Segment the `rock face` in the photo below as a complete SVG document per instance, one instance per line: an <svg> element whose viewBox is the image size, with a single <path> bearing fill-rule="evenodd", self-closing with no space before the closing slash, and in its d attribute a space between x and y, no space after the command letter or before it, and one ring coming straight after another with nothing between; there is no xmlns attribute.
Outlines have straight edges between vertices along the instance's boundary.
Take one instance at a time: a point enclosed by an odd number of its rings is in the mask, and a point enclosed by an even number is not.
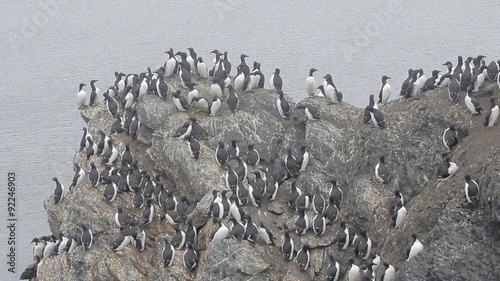
<svg viewBox="0 0 500 281"><path fill-rule="evenodd" d="M429 91L418 100L396 100L380 107L385 117L386 129L363 124L363 110L344 103L331 105L322 97L307 98L299 103L314 105L320 109L321 120L307 121L303 110L295 109L295 102L289 101L293 109L291 119L281 119L275 106L278 95L272 90L260 89L239 93L239 109L235 114L229 111L224 98L220 112L213 117L191 108L188 112L178 112L169 95L166 101L149 94L141 97L136 105L141 126L137 141L123 134L113 134L117 148L122 152L127 142L142 169L153 175L160 174L160 181L178 197L182 195L199 202L190 217L199 232L197 241L200 252L200 264L190 273L183 265L183 250L176 250L173 265L164 269L161 257L164 237L173 238L174 228L156 212L153 221L144 228L147 236L145 250L140 252L130 244L121 251L111 251L111 244L120 232L114 221L116 206L122 206L125 212L139 220L143 210L132 207L133 192L120 193L112 204L103 200L104 185L92 188L87 179L55 206L52 196L44 202L51 231L69 236L81 234L79 223L85 223L95 234L93 245L88 251L78 246L72 254L65 253L46 259L38 266L38 280L324 280L329 262L327 253L332 253L340 265L340 280L344 280L350 267L349 258L354 257L353 247L340 251L334 240L341 221L345 221L352 234L364 228L373 242L373 251L396 268L396 280L497 280L500 269L500 187L500 127L486 128L482 126L484 116L471 116L466 110L462 97L457 105L448 101L446 90ZM289 146L297 156L301 145L307 145L310 156L309 166L296 177L281 184L275 201L263 200L261 207L249 205L241 207L257 223L262 222L274 234L276 246L233 239L210 242L210 235L217 228L208 215L213 190L225 190L225 171L215 160L215 149L220 140L229 146L233 138L239 140L240 155L245 156L247 144L253 144L265 161L257 167L249 167L249 177L253 179L252 171L270 166L278 170ZM314 187L318 186L327 199L331 178L336 179L344 194L338 220L327 226L324 236L316 236L310 229L304 237L291 233L297 251L305 242L311 246L311 261L308 270L301 272L294 261L285 262L279 248L284 238L283 225L294 228L299 214L287 206L292 180L304 192L314 195ZM441 153L447 151L442 142L442 132L452 123L456 123L461 143L451 152L452 159L459 167L456 176L441 182L436 180L435 169L442 160ZM186 141L170 137L189 117L195 117L204 130L199 160L191 158ZM91 134L97 137L99 128L108 134L113 120L102 103L81 111ZM402 192L408 214L402 226L396 230L392 225L386 203L396 189ZM481 188L479 205L473 212L463 207L465 174L470 174ZM374 168L383 154L393 177L388 184L381 184L375 177ZM424 251L406 263L406 250L413 244L411 233L416 233L424 246ZM496 84L488 84L480 98L484 108L490 95L499 96ZM209 83L197 80L199 92L211 100ZM85 153L78 153L74 159L82 168L89 165ZM180 88L179 80L168 80L170 89ZM92 156L101 172L101 156ZM315 214L310 206L307 212L311 221ZM356 257L355 263L363 268L365 262ZM383 265L376 270L378 281L383 271ZM186 231L186 223L182 222L179 227ZM234 168L237 163L231 159L230 163Z"/></svg>

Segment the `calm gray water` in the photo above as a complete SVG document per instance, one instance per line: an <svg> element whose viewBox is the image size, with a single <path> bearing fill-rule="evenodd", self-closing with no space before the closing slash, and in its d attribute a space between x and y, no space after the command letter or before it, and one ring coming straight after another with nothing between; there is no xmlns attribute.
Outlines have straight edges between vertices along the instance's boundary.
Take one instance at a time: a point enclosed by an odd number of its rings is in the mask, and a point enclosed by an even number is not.
<svg viewBox="0 0 500 281"><path fill-rule="evenodd" d="M148 65L155 69L163 64L166 58L164 51L171 47L177 51L192 47L209 63L212 59L211 49L227 50L233 65L238 65L241 52L249 55L247 62L260 61L267 80L275 67L280 67L284 83L284 91L297 101L305 97L304 81L311 66L320 70L315 75L318 81L327 73L332 74L335 84L344 94L344 101L359 107L365 107L369 94L377 94L380 88L380 77L385 74L392 77L393 92L398 91L408 68L421 68L428 73L434 69L445 69L440 65L448 60L455 62L457 55L469 56L486 55L488 60L500 58L500 47L497 41L500 23L498 4L496 0L456 1L452 4L439 1L312 1L245 1L241 0L203 1L80 1L59 0L7 1L0 6L1 27L0 60L2 80L0 84L1 106L0 114L1 126L0 174L2 186L6 186L8 171L16 172L16 213L18 220L16 226L16 274L7 273L6 261L8 233L5 226L0 226L0 274L2 280L16 280L31 258L32 247L29 243L33 237L50 234L41 202L51 195L54 187L52 177L57 176L68 187L73 176L72 159L78 147L83 123L76 108L76 95L79 83L99 78L98 87L105 89L114 82L114 71L142 73ZM1 225L7 225L6 188L2 187L2 206L0 213Z"/></svg>

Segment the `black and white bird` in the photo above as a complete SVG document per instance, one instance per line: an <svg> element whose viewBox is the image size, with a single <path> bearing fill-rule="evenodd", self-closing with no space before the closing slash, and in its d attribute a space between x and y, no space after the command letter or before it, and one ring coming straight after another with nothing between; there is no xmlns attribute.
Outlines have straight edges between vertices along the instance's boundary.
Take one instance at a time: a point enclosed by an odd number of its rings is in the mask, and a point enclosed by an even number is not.
<svg viewBox="0 0 500 281"><path fill-rule="evenodd" d="M91 186L96 187L99 183L100 177L100 173L97 169L95 164L92 160L92 162L90 162L90 169L88 172L88 179L91 185Z"/></svg>
<svg viewBox="0 0 500 281"><path fill-rule="evenodd" d="M392 89L391 91L391 87L387 82L387 80L392 78L385 75L383 76L382 77L382 85L379 94L379 98L378 103L381 104L386 104L388 101L391 95Z"/></svg>
<svg viewBox="0 0 500 281"><path fill-rule="evenodd" d="M296 164L298 168L299 166L299 172L305 171L306 168L309 162L309 160L310 156L308 151L307 150L308 146L306 145L301 145L299 154L296 158Z"/></svg>
<svg viewBox="0 0 500 281"><path fill-rule="evenodd" d="M321 118L319 111L319 109L315 106L307 104L299 104L295 107L298 109L304 109L304 111L308 120L316 120Z"/></svg>
<svg viewBox="0 0 500 281"><path fill-rule="evenodd" d="M219 110L221 106L221 100L216 96L214 96L212 101L209 105L209 115L211 116L215 116Z"/></svg>
<svg viewBox="0 0 500 281"><path fill-rule="evenodd" d="M108 142L109 149L103 155L102 159L102 163L108 166L112 166L118 157L119 156L119 152L117 148L114 146L113 145L114 139L109 139Z"/></svg>
<svg viewBox="0 0 500 281"><path fill-rule="evenodd" d="M379 162L375 167L375 175L378 180L382 183L384 184L389 182L391 178L391 174L388 168L386 167L385 162L385 156L380 156L379 161Z"/></svg>
<svg viewBox="0 0 500 281"><path fill-rule="evenodd" d="M213 97L217 97L220 99L222 98L223 94L224 85L223 81L216 77L214 77L212 81L212 84L210 88L210 91Z"/></svg>
<svg viewBox="0 0 500 281"><path fill-rule="evenodd" d="M226 101L231 112L233 113L237 111L238 109L239 104L239 100L238 96L235 91L232 85L228 85L227 88L229 91L229 93Z"/></svg>
<svg viewBox="0 0 500 281"><path fill-rule="evenodd" d="M481 106L480 103L479 98L473 94L471 90L468 90L464 100L468 110L470 111L472 115L476 115L481 114L481 111L484 110Z"/></svg>
<svg viewBox="0 0 500 281"><path fill-rule="evenodd" d="M217 219L216 222L217 223L219 227L214 231L211 237L211 242L220 241L227 238L229 234L229 229L225 224L220 221L222 220Z"/></svg>
<svg viewBox="0 0 500 281"><path fill-rule="evenodd" d="M216 149L215 154L217 163L221 166L225 164L223 163L226 163L228 159L228 154L226 148L225 150L225 145L223 141L219 141L218 146Z"/></svg>
<svg viewBox="0 0 500 281"><path fill-rule="evenodd" d="M404 197L399 190L395 190L397 191L394 191L394 196L389 199L388 202L388 208L389 212L391 215L395 213L397 210L403 206L404 206Z"/></svg>
<svg viewBox="0 0 500 281"><path fill-rule="evenodd" d="M443 160L439 165L437 169L437 174L438 180L445 180L451 177L457 172L458 168L457 164L453 162L451 162L451 158L450 156L446 156Z"/></svg>
<svg viewBox="0 0 500 281"><path fill-rule="evenodd" d="M329 181L332 185L329 192L329 197L332 197L332 199L337 208L340 210L340 206L343 200L343 192L339 186L338 185L336 179L330 179Z"/></svg>
<svg viewBox="0 0 500 281"><path fill-rule="evenodd" d="M326 79L325 80L326 85L321 85L324 87L325 95L329 98L331 103L336 104L336 103L340 103L342 99L342 93L338 92L336 87L334 83L333 84L332 75L328 74L322 78Z"/></svg>
<svg viewBox="0 0 500 281"><path fill-rule="evenodd" d="M385 269L383 275L382 273L381 281L395 281L396 272L394 267L388 263L384 262Z"/></svg>
<svg viewBox="0 0 500 281"><path fill-rule="evenodd" d="M276 68L274 72L271 76L270 80L271 88L276 91L282 91L283 87L283 83L282 79L280 75L280 69L278 68Z"/></svg>
<svg viewBox="0 0 500 281"><path fill-rule="evenodd" d="M232 223L231 232L230 230L229 236L234 236L234 238L238 240L242 240L244 236L245 232L245 228L243 224L235 218L231 216L230 220Z"/></svg>
<svg viewBox="0 0 500 281"><path fill-rule="evenodd" d="M422 252L424 248L423 244L419 241L416 234L412 234L413 242L412 246L407 250L407 257L406 261L410 261L410 259L414 257L418 254Z"/></svg>
<svg viewBox="0 0 500 281"><path fill-rule="evenodd" d="M124 235L120 233L118 237L113 241L112 246L112 250L115 251L119 251L123 250L126 246L132 242L132 236L128 235Z"/></svg>
<svg viewBox="0 0 500 281"><path fill-rule="evenodd" d="M423 87L423 91L425 91L434 90L437 86L440 70L433 70L432 72L432 76L426 80Z"/></svg>
<svg viewBox="0 0 500 281"><path fill-rule="evenodd" d="M246 217L247 219L245 225L245 230L244 239L254 243L257 241L258 233L258 229L256 225L252 222L252 218L250 214L247 214Z"/></svg>
<svg viewBox="0 0 500 281"><path fill-rule="evenodd" d="M197 246L193 243L189 241L189 242L185 243L187 244L187 248L183 256L183 263L186 268L189 272L190 271L194 270L197 266L199 262L199 255Z"/></svg>
<svg viewBox="0 0 500 281"><path fill-rule="evenodd" d="M192 136L188 136L187 139L188 148L192 158L198 159L200 152L200 145L198 141L194 138Z"/></svg>
<svg viewBox="0 0 500 281"><path fill-rule="evenodd" d="M302 236L300 235L305 235L307 231L309 228L309 219L306 212L305 213L305 209L299 209L298 212L299 212L299 216L295 222L296 230L297 235Z"/></svg>
<svg viewBox="0 0 500 281"><path fill-rule="evenodd" d="M198 57L197 69L198 75L202 78L207 78L208 76L208 68L205 62L204 62L202 57Z"/></svg>
<svg viewBox="0 0 500 281"><path fill-rule="evenodd" d="M180 229L178 225L173 225L174 228L176 232L171 241L171 243L174 247L176 249L181 249L184 247L186 240L186 233L182 230Z"/></svg>
<svg viewBox="0 0 500 281"><path fill-rule="evenodd" d="M78 163L74 163L74 167L73 169L75 172L75 174L73 178L72 183L69 187L69 189L70 191L80 185L83 181L85 177L85 173L84 169L81 168Z"/></svg>
<svg viewBox="0 0 500 281"><path fill-rule="evenodd" d="M291 109L289 104L284 97L284 94L282 90L277 90L277 92L279 96L277 100L276 101L276 106L280 117L284 119L288 119L290 116Z"/></svg>
<svg viewBox="0 0 500 281"><path fill-rule="evenodd" d="M383 115L381 111L372 106L368 106L364 109L370 113L371 119L374 125L380 128L385 128L384 116Z"/></svg>
<svg viewBox="0 0 500 281"><path fill-rule="evenodd" d="M108 93L106 91L103 95L106 102L106 104L108 111L113 118L118 118L119 105L118 104L114 98L110 97Z"/></svg>
<svg viewBox="0 0 500 281"><path fill-rule="evenodd" d="M167 238L165 238L163 239L164 243L164 246L162 252L162 259L164 267L167 267L172 265L174 260L175 253L175 249L173 245L169 242Z"/></svg>
<svg viewBox="0 0 500 281"><path fill-rule="evenodd" d="M347 280L350 281L359 281L362 276L362 272L358 265L355 264L353 258L351 258L350 257L349 262L351 266L347 273Z"/></svg>
<svg viewBox="0 0 500 281"><path fill-rule="evenodd" d="M356 257L360 257L361 259L366 260L371 256L372 243L371 239L367 236L366 229L361 229L359 232L359 237L357 238L354 252L356 256Z"/></svg>
<svg viewBox="0 0 500 281"><path fill-rule="evenodd" d="M350 238L349 234L349 230L344 221L343 221L341 222L340 223L340 229L337 231L335 241L336 242L338 243L338 248L342 250L346 250L349 245Z"/></svg>
<svg viewBox="0 0 500 281"><path fill-rule="evenodd" d="M241 65L240 65L238 66L237 67L237 73L234 78L233 80L234 90L236 92L241 92L243 89L246 75L245 74L241 69Z"/></svg>
<svg viewBox="0 0 500 281"><path fill-rule="evenodd" d="M35 243L34 247L33 248L33 260L42 259L43 257L43 251L45 247L46 243L45 236L38 238L35 237L31 242L31 243Z"/></svg>
<svg viewBox="0 0 500 281"><path fill-rule="evenodd" d="M248 147L246 155L246 163L250 165L255 166L259 164L260 160L260 155L258 151L254 148L254 144L248 144Z"/></svg>
<svg viewBox="0 0 500 281"><path fill-rule="evenodd" d="M83 83L80 83L79 86L79 91L77 95L77 103L78 109L82 109L85 105L87 97L87 93L83 90L83 87L87 84Z"/></svg>
<svg viewBox="0 0 500 281"><path fill-rule="evenodd" d="M54 234L50 236L46 236L45 238L46 244L43 251L43 258L46 259L50 258L51 256L55 254L55 249L57 241L57 239Z"/></svg>
<svg viewBox="0 0 500 281"><path fill-rule="evenodd" d="M299 194L295 201L295 203L294 205L297 211L304 210L308 210L309 206L310 198L309 194L306 192L299 192L299 191L298 187L296 191L300 193Z"/></svg>
<svg viewBox="0 0 500 281"><path fill-rule="evenodd" d="M186 138L191 135L192 127L191 123L187 122L185 122L182 126L178 128L174 134L173 133L172 137L184 140L184 139L188 139Z"/></svg>
<svg viewBox="0 0 500 281"><path fill-rule="evenodd" d="M450 150L451 150L457 145L458 145L459 140L456 128L455 129L455 124L451 124L448 128L444 130L442 137L443 144Z"/></svg>
<svg viewBox="0 0 500 281"><path fill-rule="evenodd" d="M108 202L112 202L116 199L118 191L118 189L117 184L109 179L107 179L106 182L107 183L105 189L103 190L103 194L104 200Z"/></svg>
<svg viewBox="0 0 500 281"><path fill-rule="evenodd" d="M479 186L476 181L472 179L470 175L465 175L465 182L466 180L464 192L465 190L466 203L473 208L478 205L479 195Z"/></svg>
<svg viewBox="0 0 500 281"><path fill-rule="evenodd" d="M303 271L307 270L310 262L310 253L309 251L310 247L308 243L304 243L304 244L301 249L297 252L296 261L299 270Z"/></svg>
<svg viewBox="0 0 500 281"><path fill-rule="evenodd" d="M306 79L305 85L306 89L306 93L307 93L309 97L311 97L315 96L317 86L316 85L316 80L312 74L318 70L314 68L311 68L309 71L309 75Z"/></svg>
<svg viewBox="0 0 500 281"><path fill-rule="evenodd" d="M335 203L335 201L334 196L330 195L329 198L329 203L327 207L324 212L324 213L330 224L337 220L337 218L339 210Z"/></svg>
<svg viewBox="0 0 500 281"><path fill-rule="evenodd" d="M329 265L328 265L326 274L327 278L326 280L329 281L338 281L340 272L340 265L335 259L332 253L328 252L327 255L328 256L330 260Z"/></svg>
<svg viewBox="0 0 500 281"><path fill-rule="evenodd" d="M238 144L239 140L232 139L231 142L231 146L227 148L228 156L228 157L232 157L239 156L240 150Z"/></svg>
<svg viewBox="0 0 500 281"><path fill-rule="evenodd" d="M402 207L397 207L393 214L392 215L392 226L396 228L400 228L403 224L407 214L407 211L405 206L400 206Z"/></svg>
<svg viewBox="0 0 500 281"><path fill-rule="evenodd" d="M93 240L93 234L92 232L85 224L81 223L80 226L82 229L82 233L80 237L80 240L85 250L87 250L92 246Z"/></svg>
<svg viewBox="0 0 500 281"><path fill-rule="evenodd" d="M319 213L314 216L312 223L313 232L318 236L323 236L326 230L326 214L324 213Z"/></svg>
<svg viewBox="0 0 500 281"><path fill-rule="evenodd" d="M142 219L142 223L145 225L150 223L153 221L155 208L151 198L148 198L146 201L146 205L143 210L141 217Z"/></svg>
<svg viewBox="0 0 500 281"><path fill-rule="evenodd" d="M127 166L131 167L134 162L134 158L131 152L129 143L126 143L125 146L125 150L122 152L121 157L121 163L123 166Z"/></svg>
<svg viewBox="0 0 500 281"><path fill-rule="evenodd" d="M91 90L91 93L89 102L89 106L95 105L97 101L97 97L101 94L101 90L95 86L95 82L98 82L98 80L91 80L90 83L92 92Z"/></svg>
<svg viewBox="0 0 500 281"><path fill-rule="evenodd" d="M178 91L172 93L172 97L174 104L178 110L178 111L183 112L187 111L188 109L188 104L187 100L182 94L180 89L176 90Z"/></svg>
<svg viewBox="0 0 500 281"><path fill-rule="evenodd" d="M57 177L53 177L53 181L54 181L56 185L54 189L54 204L56 204L61 201L64 197L65 196L65 192L64 185L62 185L59 181Z"/></svg>
<svg viewBox="0 0 500 281"><path fill-rule="evenodd" d="M299 168L301 167L297 167L297 162L295 156L293 156L291 147L288 147L287 150L287 154L284 159L284 161L285 167L288 173L291 177L295 177L298 176Z"/></svg>
<svg viewBox="0 0 500 281"><path fill-rule="evenodd" d="M222 220L224 211L224 207L222 203L222 198L218 196L218 190L214 190L212 191L213 197L213 199L209 209L211 218L214 218L214 221L218 220Z"/></svg>
<svg viewBox="0 0 500 281"><path fill-rule="evenodd" d="M114 217L116 225L122 230L128 227L131 217L122 210L124 209L120 206L117 206L116 208L117 210Z"/></svg>
<svg viewBox="0 0 500 281"><path fill-rule="evenodd" d="M259 226L258 229L258 235L257 239L260 241L261 241L266 245L275 245L274 242L274 237L270 230L266 227L264 225L262 221L261 221Z"/></svg>
<svg viewBox="0 0 500 281"><path fill-rule="evenodd" d="M291 190L288 199L288 203L289 207L293 210L297 210L296 201L297 199L302 193L301 189L296 186L296 181L292 181L291 186Z"/></svg>
<svg viewBox="0 0 500 281"><path fill-rule="evenodd" d="M156 89L157 95L161 98L165 100L167 99L167 94L169 89L168 85L165 80L165 74L161 71L157 71L158 75L158 78L156 82Z"/></svg>
<svg viewBox="0 0 500 281"><path fill-rule="evenodd" d="M322 195L318 185L316 185L314 186L315 194L313 195L312 202L313 207L314 211L318 214L321 213L325 210L326 206L326 202L324 196Z"/></svg>
<svg viewBox="0 0 500 281"><path fill-rule="evenodd" d="M495 103L496 98L490 98L490 106L487 112L485 117L485 121L483 124L484 126L493 127L495 124L499 116L500 112L499 106ZM499 76L500 78L500 73ZM499 86L500 88L500 83Z"/></svg>
<svg viewBox="0 0 500 281"><path fill-rule="evenodd" d="M403 81L400 92L400 96L405 96L406 94L407 89L410 82L412 78L413 73L413 69L408 69L408 74L407 78Z"/></svg>
<svg viewBox="0 0 500 281"><path fill-rule="evenodd" d="M293 259L294 255L294 242L292 238L291 238L289 234L291 231L285 224L283 228L284 237L283 241L281 245L281 252L283 257L285 261L289 261Z"/></svg>

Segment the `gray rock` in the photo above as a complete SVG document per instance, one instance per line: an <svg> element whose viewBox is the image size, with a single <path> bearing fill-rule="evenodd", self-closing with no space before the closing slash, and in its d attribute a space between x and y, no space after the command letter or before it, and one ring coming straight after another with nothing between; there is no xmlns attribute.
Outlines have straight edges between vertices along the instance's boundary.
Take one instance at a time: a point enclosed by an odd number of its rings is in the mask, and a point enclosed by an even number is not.
<svg viewBox="0 0 500 281"><path fill-rule="evenodd" d="M119 232L114 223L115 207L120 204L131 217L139 219L142 211L131 206L132 193L120 193L115 202L107 203L102 198L103 185L93 188L87 181L71 192L56 206L50 197L44 203L51 231L56 234L62 232L66 235L80 235L79 223L84 222L95 234L94 245L86 252L80 246L71 254L66 253L51 257L39 265L38 280L324 280L328 261L327 252L332 252L341 266L341 280L349 268L348 259L354 257L353 249L339 250L334 240L340 221L345 221L352 233L364 227L373 242L373 250L397 269L397 280L496 280L500 267L500 247L498 243L500 215L500 152L498 127L482 128L483 116L472 116L466 112L462 98L458 104L451 104L440 90L426 92L419 100L395 100L380 108L385 117L386 129L363 124L363 110L344 103L331 105L326 98L308 98L301 102L316 106L321 111L321 119L308 121L291 100L292 116L289 120L281 120L275 107L276 92L260 89L239 94L240 104L238 111L232 114L223 101L221 111L213 117L194 109L178 113L169 96L166 101L152 95L142 96L136 106L142 124L137 141L123 134L114 134L116 148L123 152L125 143L130 143L132 152L139 160L139 167L151 175L162 174L161 179L176 196L184 195L199 201L196 209L189 216L199 231L200 265L191 273L183 267L183 250L176 250L173 266L163 269L161 258L164 237L172 238L176 231L167 221L160 221L158 211L152 223L146 226L147 241L145 250L141 253L130 245L121 251L111 252L111 244ZM301 144L307 144L310 155L309 167L297 177L297 187L313 196L316 184L327 198L329 188L328 179L335 178L345 194L337 221L327 227L326 234L318 238L311 230L304 236L291 235L297 251L305 242L311 245L311 264L307 272L300 272L294 261L284 262L279 247L283 240L283 225L293 228L298 215L287 206L287 199L291 189L290 181L281 184L276 202L263 201L261 208L248 205L243 207L256 223L263 222L274 235L277 246L228 239L210 243L210 234L216 229L208 215L213 189L225 190L225 170L215 162L215 149L221 140L229 145L232 139L238 139L242 155L246 154L246 145L253 142L264 160L274 160L275 169L285 157L288 146L296 156ZM455 176L443 182L437 182L434 173L445 149L441 139L442 133L449 123L458 123L460 143L451 154L459 169ZM201 150L199 160L191 158L186 141L170 137L190 117L196 117L206 134L200 141ZM113 121L107 112L104 103L80 111L92 135L98 137L97 131L101 129L107 133ZM401 228L393 230L386 205L389 198L397 188L404 194L408 214ZM470 174L481 186L480 202L473 212L462 207L464 174ZM382 154L393 176L389 183L381 185L374 175L374 168ZM412 243L410 233L416 233L424 246L424 251L407 263L405 253ZM490 94L481 95L481 104L486 105L491 93L498 97L499 93L495 82L484 86ZM200 94L211 100L209 81L197 81ZM88 167L86 156L80 152L74 159L82 167ZM180 88L179 80L173 78L168 81L171 90ZM101 172L100 156L91 156ZM315 214L311 207L308 214L311 221ZM364 262L357 258L355 262L363 267ZM180 222L180 228L186 230L186 224ZM251 169L265 168L264 164Z"/></svg>

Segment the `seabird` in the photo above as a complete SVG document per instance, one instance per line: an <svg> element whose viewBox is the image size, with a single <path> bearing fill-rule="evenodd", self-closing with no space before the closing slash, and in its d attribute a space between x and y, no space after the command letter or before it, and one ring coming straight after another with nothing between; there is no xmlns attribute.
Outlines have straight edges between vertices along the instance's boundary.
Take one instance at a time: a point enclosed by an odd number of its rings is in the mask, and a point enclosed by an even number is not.
<svg viewBox="0 0 500 281"><path fill-rule="evenodd" d="M305 85L306 89L306 93L307 93L309 97L313 97L315 95L317 87L316 86L316 80L312 74L318 70L314 68L311 68L309 71L309 75L306 79Z"/></svg>
<svg viewBox="0 0 500 281"><path fill-rule="evenodd" d="M301 249L297 252L296 261L297 265L301 271L303 271L307 270L310 262L310 255L309 251L310 247L308 243L304 243L304 244Z"/></svg>
<svg viewBox="0 0 500 281"><path fill-rule="evenodd" d="M92 246L93 240L93 236L92 232L85 224L81 223L80 226L82 229L82 233L80 239L81 242L84 247L85 250L87 250Z"/></svg>
<svg viewBox="0 0 500 281"><path fill-rule="evenodd" d="M451 157L447 155L439 165L437 169L437 172L438 180L443 180L447 179L451 177L457 172L458 168L458 167L455 162L451 162Z"/></svg>
<svg viewBox="0 0 500 281"><path fill-rule="evenodd" d="M490 98L490 106L487 112L485 117L485 121L483 124L484 126L493 127L495 124L499 116L500 112L499 107L495 102L496 98Z"/></svg>
<svg viewBox="0 0 500 281"><path fill-rule="evenodd" d="M458 145L459 140L457 132L454 124L451 124L443 133L442 140L445 146L450 150L451 150L457 145Z"/></svg>
<svg viewBox="0 0 500 281"><path fill-rule="evenodd" d="M412 234L413 242L412 246L407 250L407 257L406 261L410 261L410 259L414 257L418 254L423 251L424 248L423 245L418 239L416 234Z"/></svg>
<svg viewBox="0 0 500 281"><path fill-rule="evenodd" d="M391 95L391 87L387 82L388 79L392 79L391 78L385 75L383 76L382 77L382 86L379 93L379 99L378 103L385 104L387 103Z"/></svg>
<svg viewBox="0 0 500 281"><path fill-rule="evenodd" d="M283 228L284 237L283 241L281 245L281 251L282 255L285 260L285 261L289 261L293 259L294 255L294 244L293 240L290 236L289 234L291 231L285 224Z"/></svg>
<svg viewBox="0 0 500 281"><path fill-rule="evenodd" d="M78 109L82 109L85 105L87 97L87 93L83 90L83 87L87 84L83 83L80 83L79 86L79 91L77 95L77 103Z"/></svg>
<svg viewBox="0 0 500 281"><path fill-rule="evenodd" d="M479 186L476 181L472 180L470 175L465 175L465 181L466 181L465 185L465 189L466 203L468 203L471 207L472 205L472 210L476 205L477 207L479 196Z"/></svg>
<svg viewBox="0 0 500 281"><path fill-rule="evenodd" d="M64 186L60 183L57 177L53 177L53 181L54 181L56 185L54 189L54 204L56 204L62 200L65 194Z"/></svg>
<svg viewBox="0 0 500 281"><path fill-rule="evenodd" d="M391 178L391 174L389 170L385 165L385 156L381 156L380 155L379 162L375 167L375 175L378 180L382 183L384 184L389 182Z"/></svg>
<svg viewBox="0 0 500 281"><path fill-rule="evenodd" d="M339 276L340 272L340 265L335 259L332 253L328 252L330 253L325 254L329 257L330 261L329 266L328 264L326 275L327 277L327 281L338 281Z"/></svg>
<svg viewBox="0 0 500 281"><path fill-rule="evenodd" d="M282 79L280 75L280 69L278 68L276 68L274 72L271 76L270 81L271 87L273 90L278 91L283 89L283 83Z"/></svg>
<svg viewBox="0 0 500 281"><path fill-rule="evenodd" d="M276 100L276 104L278 112L281 118L282 118L286 119L290 117L290 106L289 104L284 97L284 94L282 90L280 89L276 91L279 95L278 99Z"/></svg>

